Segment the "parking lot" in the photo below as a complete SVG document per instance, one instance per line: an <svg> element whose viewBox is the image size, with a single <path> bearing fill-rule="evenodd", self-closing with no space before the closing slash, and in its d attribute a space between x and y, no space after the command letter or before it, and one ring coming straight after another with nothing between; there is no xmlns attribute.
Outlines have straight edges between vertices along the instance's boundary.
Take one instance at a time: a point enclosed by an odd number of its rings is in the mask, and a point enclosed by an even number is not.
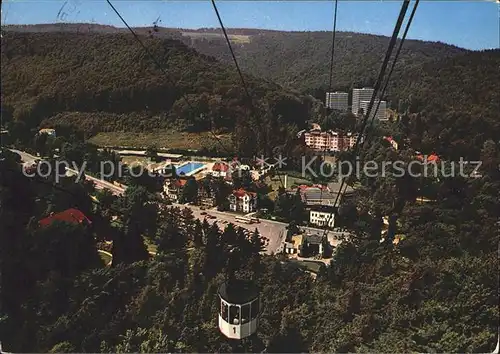
<svg viewBox="0 0 500 354"><path fill-rule="evenodd" d="M182 208L187 207L192 210L194 217L202 221L205 219L210 223L216 222L223 229L228 223L232 223L235 225L246 229L252 232L256 229L262 237L268 240L265 246L266 253L269 254L277 253L282 251L282 247L286 233L285 232L285 228L286 224L261 219L259 223L247 224L235 220L236 214L218 211L213 209L207 210L202 210L198 207L175 204L175 206ZM215 217L216 218L209 218L208 215Z"/></svg>

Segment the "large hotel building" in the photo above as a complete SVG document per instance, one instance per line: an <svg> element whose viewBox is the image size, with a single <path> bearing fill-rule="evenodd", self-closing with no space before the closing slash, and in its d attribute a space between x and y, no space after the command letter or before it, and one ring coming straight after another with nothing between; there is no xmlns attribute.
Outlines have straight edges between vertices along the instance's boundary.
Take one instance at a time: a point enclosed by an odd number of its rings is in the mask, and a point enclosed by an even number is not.
<svg viewBox="0 0 500 354"><path fill-rule="evenodd" d="M370 101L372 97L374 92L374 88L362 88L360 89L353 89L352 92L352 109L351 109L353 114L358 115L358 112L361 107L360 106L361 101Z"/></svg>
<svg viewBox="0 0 500 354"><path fill-rule="evenodd" d="M305 143L308 147L314 150L319 151L328 151L333 152L340 151L344 151L354 146L357 138L357 135L349 133L347 134L342 134L334 132L322 132L318 130L311 130L311 131L304 133Z"/></svg>
<svg viewBox="0 0 500 354"><path fill-rule="evenodd" d="M371 117L368 119L383 120L387 120L386 115L386 101L380 101L380 105L376 115L375 116L375 111L377 107L379 101L375 100L372 110ZM360 104L360 109L362 109L364 114L365 113L366 113L368 109L370 101L361 101Z"/></svg>
<svg viewBox="0 0 500 354"><path fill-rule="evenodd" d="M363 114L366 114L371 100L373 95L374 89L372 88L362 88L360 89L353 89L352 94L352 105L351 109L353 114L359 115L360 109L363 111ZM376 115L374 119L382 120L386 120L386 112L387 108L386 105L386 101L380 101L380 105ZM376 108L379 101L376 99L372 108L372 112L374 112ZM374 116L372 114L370 118L370 119Z"/></svg>
<svg viewBox="0 0 500 354"><path fill-rule="evenodd" d="M327 92L326 95L326 107L330 108L335 110L344 111L344 112L348 110L348 93L344 92Z"/></svg>

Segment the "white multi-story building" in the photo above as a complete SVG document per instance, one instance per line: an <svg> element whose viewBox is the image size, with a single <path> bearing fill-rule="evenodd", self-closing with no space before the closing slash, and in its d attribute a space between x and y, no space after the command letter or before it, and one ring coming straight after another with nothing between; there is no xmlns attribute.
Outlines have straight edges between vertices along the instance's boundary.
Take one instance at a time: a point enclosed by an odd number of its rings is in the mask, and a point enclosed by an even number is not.
<svg viewBox="0 0 500 354"><path fill-rule="evenodd" d="M326 107L330 108L331 109L342 111L347 111L348 109L348 93L342 92L327 92L326 95Z"/></svg>
<svg viewBox="0 0 500 354"><path fill-rule="evenodd" d="M319 226L323 226L327 225L329 227L333 228L334 226L335 215L333 211L328 211L312 210L311 209L309 217L310 216L309 222L312 224Z"/></svg>
<svg viewBox="0 0 500 354"><path fill-rule="evenodd" d="M316 131L311 131L304 134L305 144L309 147L314 150L321 151L343 151L353 147L355 143L357 136L350 133L346 135L339 133L330 131L326 132Z"/></svg>
<svg viewBox="0 0 500 354"><path fill-rule="evenodd" d="M363 88L359 89L353 89L352 94L352 106L351 110L353 114L358 115L358 113L360 106L361 101L366 101L366 100L370 101L372 97L374 92L374 88Z"/></svg>
<svg viewBox="0 0 500 354"><path fill-rule="evenodd" d="M378 103L378 100L375 100L372 108L372 112L370 115L369 119L371 119L374 117L375 120L387 120L386 115L386 101L380 101L380 105L378 110L375 116L375 111L377 107ZM364 110L363 111L363 114L366 114L369 106L370 101L366 101L361 101L360 104L360 109Z"/></svg>
<svg viewBox="0 0 500 354"><path fill-rule="evenodd" d="M257 197L256 193L248 192L243 189L237 189L239 190L234 190L232 194L228 197L230 205L230 211L237 211L245 213L249 213L255 211L257 206Z"/></svg>

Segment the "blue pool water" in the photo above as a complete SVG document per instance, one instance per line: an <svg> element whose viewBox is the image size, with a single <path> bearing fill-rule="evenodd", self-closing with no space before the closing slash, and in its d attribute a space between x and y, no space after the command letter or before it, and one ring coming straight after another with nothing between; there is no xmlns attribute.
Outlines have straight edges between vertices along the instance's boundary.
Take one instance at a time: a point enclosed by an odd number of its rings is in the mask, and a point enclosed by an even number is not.
<svg viewBox="0 0 500 354"><path fill-rule="evenodd" d="M204 164L196 162L189 162L179 167L176 167L176 173L179 175L184 174L188 174L191 172L204 166Z"/></svg>

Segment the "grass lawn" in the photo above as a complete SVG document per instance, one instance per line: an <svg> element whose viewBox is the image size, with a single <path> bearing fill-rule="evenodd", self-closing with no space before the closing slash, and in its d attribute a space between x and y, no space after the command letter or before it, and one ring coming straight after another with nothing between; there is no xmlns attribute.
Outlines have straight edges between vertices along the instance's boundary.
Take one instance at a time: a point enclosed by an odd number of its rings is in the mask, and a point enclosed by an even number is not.
<svg viewBox="0 0 500 354"><path fill-rule="evenodd" d="M101 132L89 139L89 142L102 147L116 147L121 146L125 147L144 148L151 146L161 149L184 149L197 150L204 147L209 148L215 146L220 146L220 144L211 132L192 133L186 132L180 132L173 130L161 130L157 131L140 133L136 132ZM231 139L231 134L217 135L227 149L232 146Z"/></svg>
<svg viewBox="0 0 500 354"><path fill-rule="evenodd" d="M208 32L182 32L183 37L184 36L188 36L192 38L204 38L208 39L213 38L224 38L222 33ZM240 35L228 34L228 36L231 42L242 44L246 43L250 43L250 36L248 35Z"/></svg>
<svg viewBox="0 0 500 354"><path fill-rule="evenodd" d="M289 261L296 264L305 270L310 271L314 273L318 273L321 267L321 266L325 264L323 262L315 261L305 261L293 259L290 259Z"/></svg>
<svg viewBox="0 0 500 354"><path fill-rule="evenodd" d="M165 161L162 161L158 163L154 162L152 162L149 158L137 156L123 156L121 157L122 163L129 165L127 166L136 166L140 165L149 169L150 170L165 165Z"/></svg>
<svg viewBox="0 0 500 354"><path fill-rule="evenodd" d="M281 181L284 185L285 182L284 177L287 172L280 172L281 180L280 183L280 178L276 175L271 180L270 176L266 176L265 183L272 188L272 191L268 194L271 199L275 201L279 187L281 187ZM288 175L287 180L287 188L289 188L303 184L311 184L312 182L304 178L295 177Z"/></svg>

